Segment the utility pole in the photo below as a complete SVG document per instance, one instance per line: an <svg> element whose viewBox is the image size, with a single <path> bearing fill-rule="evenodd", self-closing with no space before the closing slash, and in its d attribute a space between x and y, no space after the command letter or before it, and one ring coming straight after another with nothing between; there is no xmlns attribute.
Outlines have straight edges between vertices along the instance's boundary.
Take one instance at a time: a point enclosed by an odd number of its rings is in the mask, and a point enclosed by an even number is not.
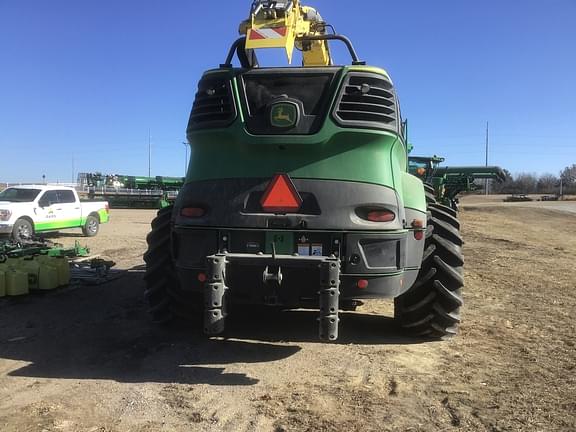
<svg viewBox="0 0 576 432"><path fill-rule="evenodd" d="M148 133L148 177L151 177L151 132L149 128Z"/></svg>
<svg viewBox="0 0 576 432"><path fill-rule="evenodd" d="M188 150L189 146L188 142L185 142L185 141L181 143L184 145L185 149L185 160L184 167L185 165L184 176L188 175L187 174L188 164Z"/></svg>
<svg viewBox="0 0 576 432"><path fill-rule="evenodd" d="M73 152L72 155L72 170L71 183L74 184L75 182L74 173L75 175L75 157Z"/></svg>
<svg viewBox="0 0 576 432"><path fill-rule="evenodd" d="M485 157L486 157L485 162L485 166L488 167L489 155L489 123L487 120L486 125L486 138ZM485 179L485 195L487 196L489 193L489 179Z"/></svg>

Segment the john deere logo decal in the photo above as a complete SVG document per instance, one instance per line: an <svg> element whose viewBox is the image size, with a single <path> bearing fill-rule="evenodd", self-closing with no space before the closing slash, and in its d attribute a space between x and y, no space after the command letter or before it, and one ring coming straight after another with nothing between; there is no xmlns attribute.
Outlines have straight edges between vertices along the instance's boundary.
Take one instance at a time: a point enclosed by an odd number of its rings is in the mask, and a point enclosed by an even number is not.
<svg viewBox="0 0 576 432"><path fill-rule="evenodd" d="M271 109L271 125L275 127L282 128L286 128L293 127L298 121L298 107L296 104L283 102L284 103L278 103L273 105Z"/></svg>

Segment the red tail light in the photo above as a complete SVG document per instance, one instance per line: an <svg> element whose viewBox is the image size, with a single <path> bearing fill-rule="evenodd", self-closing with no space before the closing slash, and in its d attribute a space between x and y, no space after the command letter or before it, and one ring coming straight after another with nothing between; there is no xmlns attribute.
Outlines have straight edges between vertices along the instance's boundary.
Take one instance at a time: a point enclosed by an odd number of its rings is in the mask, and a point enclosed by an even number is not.
<svg viewBox="0 0 576 432"><path fill-rule="evenodd" d="M302 200L290 178L287 174L276 174L272 181L268 186L260 202L262 208L265 212L276 213L294 213L298 211L302 204Z"/></svg>
<svg viewBox="0 0 576 432"><path fill-rule="evenodd" d="M387 210L372 210L367 213L367 218L369 221L376 222L390 222L395 220L396 216L394 212Z"/></svg>
<svg viewBox="0 0 576 432"><path fill-rule="evenodd" d="M199 218L205 215L205 209L204 209L200 207L185 207L181 209L180 214L181 216L189 218Z"/></svg>

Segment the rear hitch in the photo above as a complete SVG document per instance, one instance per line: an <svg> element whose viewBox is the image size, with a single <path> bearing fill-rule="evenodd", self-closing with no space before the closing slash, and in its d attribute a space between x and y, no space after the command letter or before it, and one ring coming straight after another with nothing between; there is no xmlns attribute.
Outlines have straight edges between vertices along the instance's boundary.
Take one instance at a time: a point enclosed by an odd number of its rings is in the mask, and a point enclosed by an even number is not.
<svg viewBox="0 0 576 432"><path fill-rule="evenodd" d="M228 288L225 283L226 269L227 260L225 254L217 254L208 258L208 278L204 290L204 330L207 335L216 335L220 334L225 330L226 306L226 295Z"/></svg>
<svg viewBox="0 0 576 432"><path fill-rule="evenodd" d="M293 268L315 268L319 270L320 289L318 293L319 314L318 318L320 340L333 342L338 338L341 261L334 255L329 257L289 255L277 255L274 246L272 255L261 254L221 253L207 257L207 279L204 290L204 332L209 335L219 335L225 330L227 296L230 288L226 284L226 266L232 262L249 265L264 265L262 280L268 291L263 301L268 305L277 305L281 304L279 292L283 282L282 266Z"/></svg>
<svg viewBox="0 0 576 432"><path fill-rule="evenodd" d="M283 276L282 274L281 267L278 266L276 271L271 271L268 265L263 272L263 281L264 285L267 289L267 292L264 298L264 303L268 306L276 306L280 305L279 297L278 292L282 284L282 280ZM275 257L275 253L273 256Z"/></svg>
<svg viewBox="0 0 576 432"><path fill-rule="evenodd" d="M338 338L339 316L339 299L340 293L339 289L340 283L340 260L334 257L330 257L320 264L321 281L319 295L319 307L320 311L319 322L319 336L321 340L328 341L334 341Z"/></svg>

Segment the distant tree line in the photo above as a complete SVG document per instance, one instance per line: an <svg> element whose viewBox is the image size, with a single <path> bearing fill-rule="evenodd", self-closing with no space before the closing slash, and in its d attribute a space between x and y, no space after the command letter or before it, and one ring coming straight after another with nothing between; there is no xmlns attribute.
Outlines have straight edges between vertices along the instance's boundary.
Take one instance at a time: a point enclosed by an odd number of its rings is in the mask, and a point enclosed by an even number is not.
<svg viewBox="0 0 576 432"><path fill-rule="evenodd" d="M513 176L508 170L504 170L506 178L505 182L499 183L493 181L490 187L491 193L514 194L559 194L562 186L562 193L571 195L576 194L576 163L561 171L559 176L548 173L539 176L532 173L519 173Z"/></svg>

